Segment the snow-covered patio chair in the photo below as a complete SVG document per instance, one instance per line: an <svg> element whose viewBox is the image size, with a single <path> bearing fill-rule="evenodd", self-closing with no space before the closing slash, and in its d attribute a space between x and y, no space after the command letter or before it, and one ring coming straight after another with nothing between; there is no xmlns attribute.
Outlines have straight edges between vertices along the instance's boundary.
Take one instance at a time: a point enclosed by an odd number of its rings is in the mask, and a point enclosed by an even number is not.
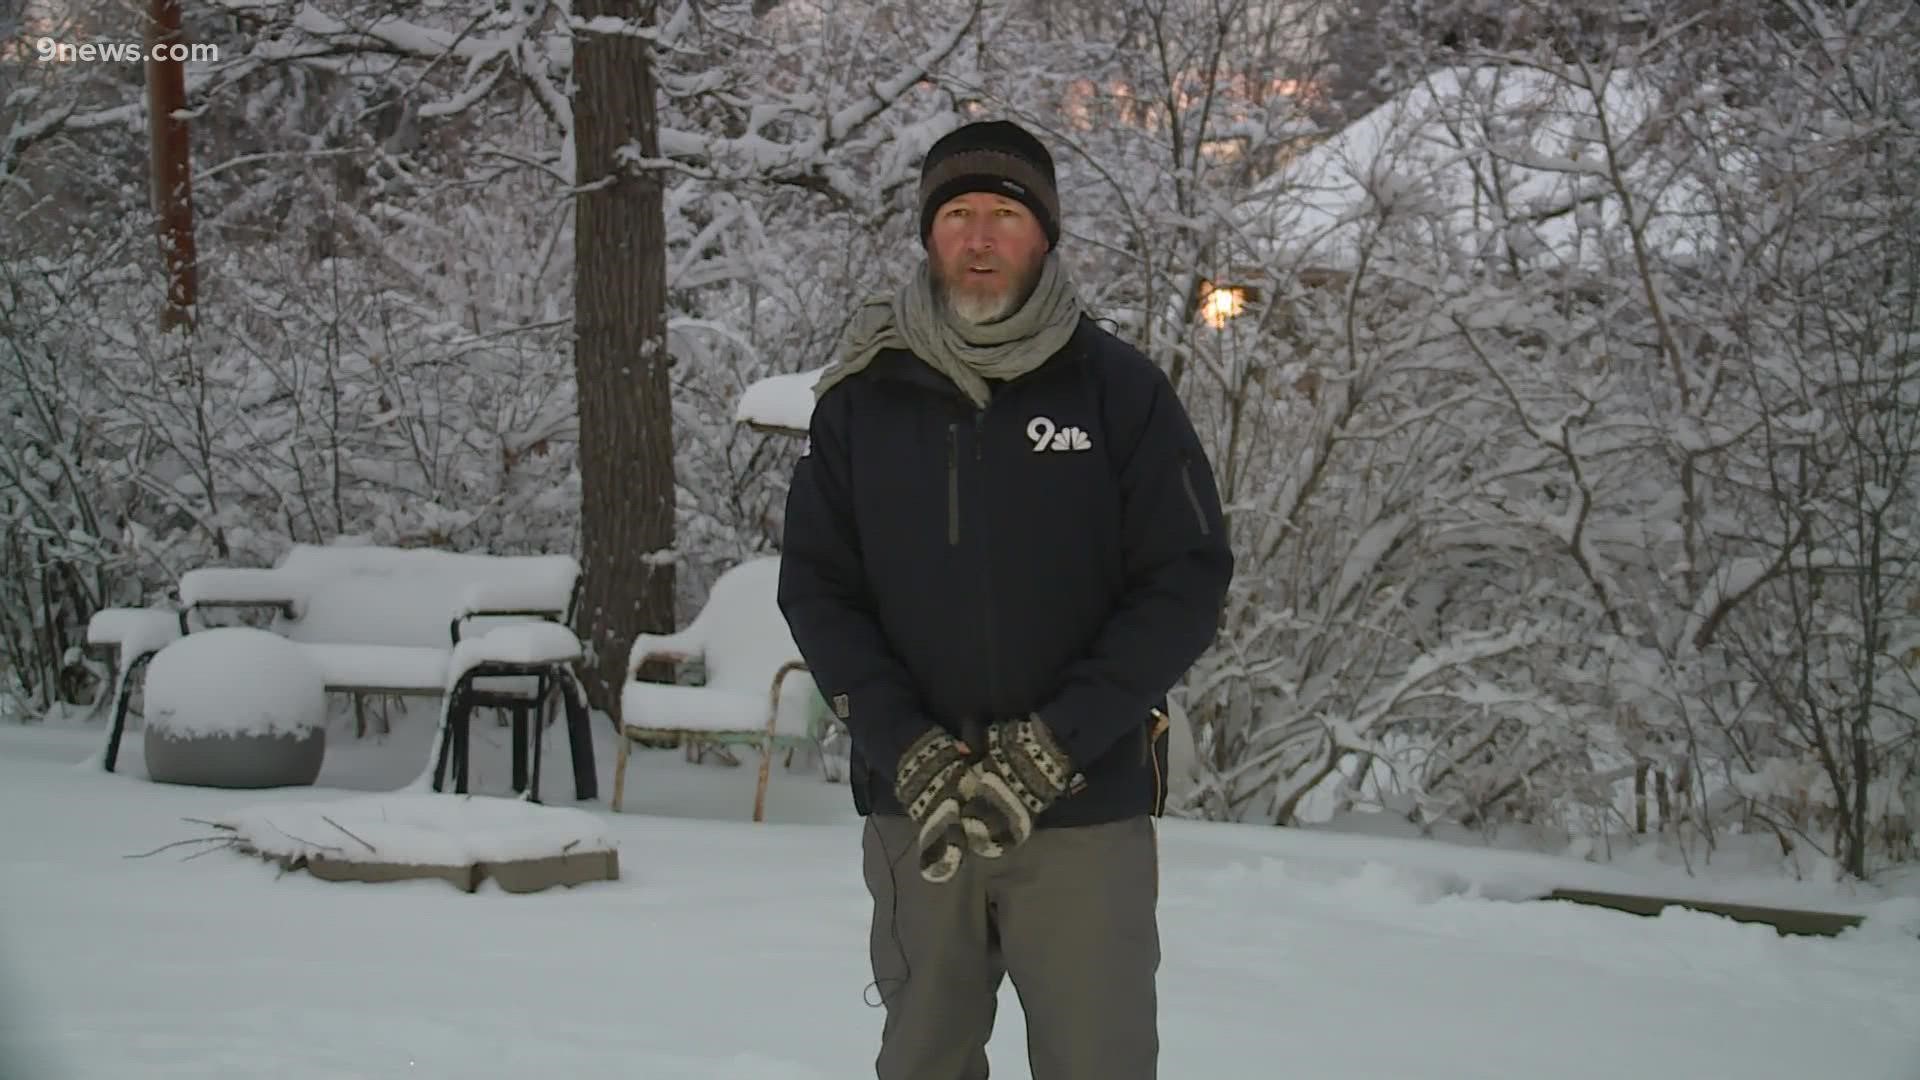
<svg viewBox="0 0 1920 1080"><path fill-rule="evenodd" d="M674 737L691 751L705 745L748 745L762 750L753 819L762 822L772 757L781 750L823 749L832 722L777 605L778 557L749 560L724 572L715 583L703 608L688 626L671 635L640 635L631 646L622 703L612 808L618 812L622 804L625 774L632 742ZM703 685L669 684L643 680L641 670L652 661L702 665Z"/></svg>

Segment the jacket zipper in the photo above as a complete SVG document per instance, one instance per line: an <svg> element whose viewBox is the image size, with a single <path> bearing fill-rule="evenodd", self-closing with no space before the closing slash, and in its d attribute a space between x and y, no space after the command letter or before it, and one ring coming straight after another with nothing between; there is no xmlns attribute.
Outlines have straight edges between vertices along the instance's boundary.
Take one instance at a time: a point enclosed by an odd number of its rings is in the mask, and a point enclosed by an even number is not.
<svg viewBox="0 0 1920 1080"><path fill-rule="evenodd" d="M1192 479L1189 457L1183 454L1180 465L1180 472L1182 483L1194 513L1202 536L1210 536L1210 528Z"/></svg>
<svg viewBox="0 0 1920 1080"><path fill-rule="evenodd" d="M991 567L992 545L983 543L978 547L983 582L982 597L984 607L989 708L995 713L988 718L989 722L999 718L1000 698L997 677L997 649L994 633L995 616L992 601L993 592ZM977 473L983 484L987 471L984 467L983 447L984 443L983 433L986 409L978 409L974 417L974 444ZM989 505L983 495L980 502L983 507Z"/></svg>
<svg viewBox="0 0 1920 1080"><path fill-rule="evenodd" d="M948 427L947 450L948 538L949 546L958 547L960 540L959 497L958 423L950 423Z"/></svg>

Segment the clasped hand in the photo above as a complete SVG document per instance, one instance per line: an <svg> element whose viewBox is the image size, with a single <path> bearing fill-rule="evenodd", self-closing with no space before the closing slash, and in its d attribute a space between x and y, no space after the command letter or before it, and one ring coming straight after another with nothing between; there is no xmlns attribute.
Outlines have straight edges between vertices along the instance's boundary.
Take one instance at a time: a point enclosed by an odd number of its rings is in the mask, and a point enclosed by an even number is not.
<svg viewBox="0 0 1920 1080"><path fill-rule="evenodd" d="M968 747L937 726L914 742L901 759L895 795L918 826L919 870L925 879L936 884L951 880L957 873L965 850L984 858L999 858L1028 839L1036 818L1066 791L1072 772L1071 761L1043 720L1034 715L988 728L983 754L974 755Z"/></svg>

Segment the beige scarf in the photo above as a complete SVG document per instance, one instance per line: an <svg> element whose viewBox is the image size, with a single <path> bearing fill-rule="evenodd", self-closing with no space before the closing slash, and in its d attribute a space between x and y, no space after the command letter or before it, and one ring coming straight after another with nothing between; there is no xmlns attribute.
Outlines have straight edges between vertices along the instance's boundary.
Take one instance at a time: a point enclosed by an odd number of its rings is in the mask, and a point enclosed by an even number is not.
<svg viewBox="0 0 1920 1080"><path fill-rule="evenodd" d="M906 349L954 382L980 408L990 400L986 379L1010 380L1035 369L1066 345L1076 328L1083 309L1077 293L1054 252L1048 253L1033 293L1021 308L1002 321L979 326L953 320L936 296L929 264L924 259L913 277L891 297L878 297L862 303L842 341L838 361L821 374L814 388L816 398L840 380L865 368L882 349Z"/></svg>

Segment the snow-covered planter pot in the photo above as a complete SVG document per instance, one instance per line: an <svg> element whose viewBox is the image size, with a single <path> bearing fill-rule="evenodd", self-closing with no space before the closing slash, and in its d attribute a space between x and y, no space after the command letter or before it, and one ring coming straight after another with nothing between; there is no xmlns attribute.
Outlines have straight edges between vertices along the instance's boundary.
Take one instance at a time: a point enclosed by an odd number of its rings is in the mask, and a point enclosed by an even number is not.
<svg viewBox="0 0 1920 1080"><path fill-rule="evenodd" d="M155 654L146 677L145 754L149 777L157 782L224 788L256 788L313 784L322 766L325 748L325 682L321 671L299 645L269 632L246 628L216 628L189 634Z"/></svg>

